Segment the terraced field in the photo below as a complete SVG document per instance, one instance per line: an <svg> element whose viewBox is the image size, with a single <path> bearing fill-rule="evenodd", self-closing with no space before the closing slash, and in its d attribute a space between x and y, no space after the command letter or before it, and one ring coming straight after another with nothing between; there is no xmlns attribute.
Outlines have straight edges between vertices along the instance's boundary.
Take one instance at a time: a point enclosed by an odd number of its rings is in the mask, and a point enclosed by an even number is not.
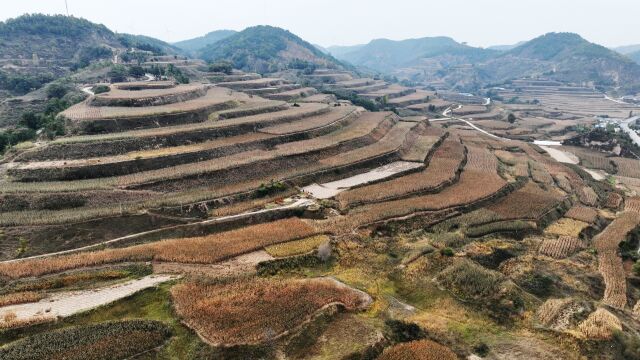
<svg viewBox="0 0 640 360"><path fill-rule="evenodd" d="M557 314L553 311L592 311L601 301L620 310L604 320L625 320L625 330L634 326L628 306L638 295L620 256L639 223L637 199L607 182L596 182L575 164L560 164L534 144L492 136L454 118L430 121L435 106L446 105L454 117L474 118L471 123L493 131L515 131L521 123L526 129L564 131L562 120L531 116L514 125L499 117L507 113L493 104L483 105L482 98L454 93L442 94L366 78L358 79L339 69L319 69L303 76L308 84L322 83L324 88L356 92L398 111L369 111L287 80L291 72L266 77L234 71L230 74L206 73L213 84L176 85L170 82L122 83L69 111L77 116L68 125L77 132L14 154L0 169L0 346L15 354L47 338L56 339L82 334L75 346L61 346L59 350L93 348L88 339L115 339L124 357L137 355L130 342L108 332L113 328L125 328L142 340L147 332L155 336L141 348L149 358L326 358L467 358L474 354L528 354L523 348L557 345L540 326L561 328L548 319L561 319L567 332L562 341L576 348L585 338L596 341L601 332L591 331L603 316ZM633 163L608 157L621 178L635 176ZM145 122L168 109L182 109L183 118ZM111 290L142 283L157 274L162 281L117 294ZM546 317L543 325L521 317L540 308ZM414 105L426 106L424 113L406 115L401 112ZM56 321L46 314L46 303L54 298L52 311L62 317ZM103 305L88 312L60 312L59 302L67 308L87 309ZM12 313L13 309L36 309L32 313ZM325 186L327 193L304 191ZM111 305L91 295L104 294ZM92 302L74 304L75 299L88 299Z"/></svg>

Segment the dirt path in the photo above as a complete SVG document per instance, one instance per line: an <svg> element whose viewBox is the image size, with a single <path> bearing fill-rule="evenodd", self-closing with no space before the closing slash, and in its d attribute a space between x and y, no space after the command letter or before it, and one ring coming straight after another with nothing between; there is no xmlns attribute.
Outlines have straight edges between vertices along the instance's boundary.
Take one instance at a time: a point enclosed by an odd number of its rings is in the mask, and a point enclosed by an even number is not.
<svg viewBox="0 0 640 360"><path fill-rule="evenodd" d="M265 251L261 250L239 256L232 259L214 264L194 264L172 263L154 263L153 266L154 273L163 274L178 274L202 276L202 275L215 278L223 278L246 274L251 274L256 272L256 265L263 261L273 260L274 258Z"/></svg>
<svg viewBox="0 0 640 360"><path fill-rule="evenodd" d="M87 290L55 293L35 303L30 303L7 306L0 308L0 327L5 320L5 314L12 313L16 315L15 320L27 320L44 316L49 317L64 317L89 310L113 302L131 295L139 291L177 278L177 276L167 275L151 275L141 278L103 288Z"/></svg>
<svg viewBox="0 0 640 360"><path fill-rule="evenodd" d="M322 184L313 184L302 189L305 192L318 199L327 199L332 197L343 191L353 187L366 184L417 169L425 166L424 164L415 162L397 161L371 170L365 173L357 175L336 181Z"/></svg>

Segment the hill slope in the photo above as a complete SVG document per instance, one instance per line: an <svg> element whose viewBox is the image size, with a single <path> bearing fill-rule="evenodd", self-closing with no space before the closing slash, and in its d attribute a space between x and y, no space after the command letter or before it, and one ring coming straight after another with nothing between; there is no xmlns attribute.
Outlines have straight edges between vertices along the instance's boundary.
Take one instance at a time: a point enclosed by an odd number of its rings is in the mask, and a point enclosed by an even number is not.
<svg viewBox="0 0 640 360"><path fill-rule="evenodd" d="M103 25L93 23L85 19L58 15L50 15L35 14L31 15L25 15L0 23L0 59L32 59L35 53L39 59L60 62L71 62L87 56L110 57L109 50L122 50L128 48L136 48L142 50L151 51L157 54L174 54L180 50L160 40L145 36L125 34L116 34Z"/></svg>
<svg viewBox="0 0 640 360"><path fill-rule="evenodd" d="M293 60L300 60L323 67L342 68L342 64L330 55L325 54L314 46L288 31L276 27L266 26L257 26L248 28L242 31L213 44L207 46L199 51L199 56L203 59L209 61L227 60L232 62L235 68L263 73L276 71L286 68Z"/></svg>
<svg viewBox="0 0 640 360"><path fill-rule="evenodd" d="M237 33L236 31L232 30L217 30L207 33L206 35L194 38L173 43L173 45L190 53L194 53L208 45L213 44L228 37Z"/></svg>
<svg viewBox="0 0 640 360"><path fill-rule="evenodd" d="M605 86L626 86L640 83L640 66L628 58L616 52L599 45L589 42L576 34L568 33L549 33L525 43L505 53L501 57L493 59L483 66L484 70L490 72L494 79L512 78L527 75L544 75L556 80L578 83L592 83ZM529 64L523 68L522 64Z"/></svg>
<svg viewBox="0 0 640 360"><path fill-rule="evenodd" d="M457 58L457 62L478 62L497 55L496 51L475 48L459 43L448 37L428 37L424 38L396 41L385 39L374 40L366 45L351 47L336 47L330 48L335 57L358 66L362 66L382 72L388 72L399 67L411 66L419 62L423 59L430 59L442 57Z"/></svg>

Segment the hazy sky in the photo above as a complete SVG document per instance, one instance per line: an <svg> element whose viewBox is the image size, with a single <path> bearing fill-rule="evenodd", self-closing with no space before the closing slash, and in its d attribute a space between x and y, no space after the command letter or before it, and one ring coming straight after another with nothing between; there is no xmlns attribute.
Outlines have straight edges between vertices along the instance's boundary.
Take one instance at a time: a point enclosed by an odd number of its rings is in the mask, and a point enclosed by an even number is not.
<svg viewBox="0 0 640 360"><path fill-rule="evenodd" d="M376 38L400 39L431 36L447 35L475 46L484 46L514 43L521 40L527 40L550 31L564 31L577 32L589 40L608 46L615 46L640 43L639 21L640 1L636 0L429 0L324 0L317 1L294 0L220 0L206 1L182 0L67 0L70 14L103 24L115 31L148 35L172 42L199 36L216 29L230 29L239 30L252 25L265 24L283 27L311 42L325 46L365 43ZM0 3L0 20L28 13L65 14L65 0L5 0Z"/></svg>

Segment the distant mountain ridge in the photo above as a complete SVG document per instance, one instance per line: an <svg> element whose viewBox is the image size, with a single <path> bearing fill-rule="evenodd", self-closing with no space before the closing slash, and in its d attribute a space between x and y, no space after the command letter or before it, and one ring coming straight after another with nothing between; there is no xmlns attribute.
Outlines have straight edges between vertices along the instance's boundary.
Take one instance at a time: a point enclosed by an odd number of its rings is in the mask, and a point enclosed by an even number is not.
<svg viewBox="0 0 640 360"><path fill-rule="evenodd" d="M399 67L410 66L426 58L435 58L443 56L460 58L461 62L478 62L497 55L497 51L471 47L457 42L450 37L427 37L416 39L410 39L399 41L384 39L376 39L365 45L360 45L353 47L332 47L328 49L340 60L346 61L357 66L361 66L378 71L387 72Z"/></svg>
<svg viewBox="0 0 640 360"><path fill-rule="evenodd" d="M103 25L93 23L85 19L59 15L28 14L19 17L0 22L0 59L31 59L35 55L40 59L60 61L75 61L84 54L100 48L121 49L133 48L160 53L175 54L180 50L165 42L148 36L115 33Z"/></svg>
<svg viewBox="0 0 640 360"><path fill-rule="evenodd" d="M206 35L173 43L173 45L186 51L193 54L198 53L196 52L208 45L213 44L228 37L237 33L237 31L231 30L218 30L207 33Z"/></svg>
<svg viewBox="0 0 640 360"><path fill-rule="evenodd" d="M248 28L215 43L206 46L198 52L198 56L207 61L216 61L223 60L232 62L235 68L262 73L278 71L288 67L292 62L296 62L298 67L308 63L316 66L336 68L344 68L343 64L332 56L324 53L316 47L290 32L276 27L262 25Z"/></svg>

